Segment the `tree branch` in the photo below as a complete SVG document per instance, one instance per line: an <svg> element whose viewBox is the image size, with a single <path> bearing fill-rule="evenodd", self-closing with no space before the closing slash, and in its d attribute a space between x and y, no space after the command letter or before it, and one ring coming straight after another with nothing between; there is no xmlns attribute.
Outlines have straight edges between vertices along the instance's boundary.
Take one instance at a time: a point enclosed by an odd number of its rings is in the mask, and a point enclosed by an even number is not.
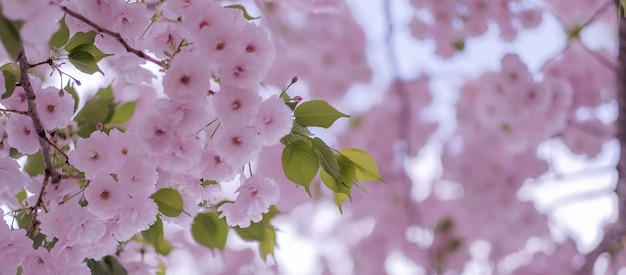
<svg viewBox="0 0 626 275"><path fill-rule="evenodd" d="M159 60L148 55L142 51L135 49L128 44L119 33L112 31L101 26L92 21L80 14L67 8L67 7L60 5L58 6L67 14L87 24L96 30L97 32L106 34L113 37L120 42L127 52L129 52L139 57L155 64L159 66L159 67L163 67L163 61Z"/></svg>
<svg viewBox="0 0 626 275"><path fill-rule="evenodd" d="M38 210L41 206L43 202L43 195L48 182L57 183L60 179L53 165L50 155L50 144L40 118L37 111L35 100L36 96L30 81L28 69L31 67L28 62L23 45L21 51L18 57L18 62L20 66L20 71L21 75L20 82L25 92L27 101L28 109L26 113L31 119L37 134L45 167L45 174L41 189L38 195L37 201L32 210L33 215L27 231L27 236L30 236L35 228Z"/></svg>
<svg viewBox="0 0 626 275"><path fill-rule="evenodd" d="M615 190L617 196L618 210L618 217L617 222L609 226L605 232L605 236L598 246L592 251L586 255L585 263L583 267L579 270L578 274L582 275L591 274L596 261L601 254L618 250L623 248L622 238L626 235L626 138L626 20L623 16L618 19L619 37L619 49L617 71L617 94L618 112L617 127L618 125L617 138L620 145L621 151L617 166L618 178ZM620 8L620 0L615 0L615 7Z"/></svg>

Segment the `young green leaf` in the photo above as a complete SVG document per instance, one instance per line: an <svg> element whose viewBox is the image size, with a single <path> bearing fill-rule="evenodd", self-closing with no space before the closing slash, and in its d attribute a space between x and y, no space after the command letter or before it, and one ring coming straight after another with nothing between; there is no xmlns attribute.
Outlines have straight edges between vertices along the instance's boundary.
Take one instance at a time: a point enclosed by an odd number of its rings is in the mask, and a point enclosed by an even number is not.
<svg viewBox="0 0 626 275"><path fill-rule="evenodd" d="M350 194L350 191L354 184L356 180L356 170L354 164L350 160L345 157L341 155L337 155L337 161L339 165L340 169L340 178L336 178L323 171L320 172L320 177L324 183L330 190L348 195L349 198Z"/></svg>
<svg viewBox="0 0 626 275"><path fill-rule="evenodd" d="M154 200L158 207L159 212L166 216L171 217L177 217L182 213L183 209L183 201L181 195L175 189L169 188L164 188L155 192L151 197Z"/></svg>
<svg viewBox="0 0 626 275"><path fill-rule="evenodd" d="M98 261L91 259L85 259L87 266L91 269L91 274L106 275L128 275L127 270L118 261L114 256L108 255Z"/></svg>
<svg viewBox="0 0 626 275"><path fill-rule="evenodd" d="M270 222L273 217L279 213L275 206L271 206L267 213L263 214L263 218L260 222L256 223L251 223L249 227L245 228L235 227L235 231L243 240L250 241L257 241L259 244L259 252L261 256L265 261L267 255L273 254L276 243L276 234L275 236L276 229L272 226Z"/></svg>
<svg viewBox="0 0 626 275"><path fill-rule="evenodd" d="M27 159L26 164L24 167L24 172L26 172L29 176L33 177L44 173L45 167L42 155L41 156L41 151L39 151L32 155L29 155Z"/></svg>
<svg viewBox="0 0 626 275"><path fill-rule="evenodd" d="M318 137L311 139L312 143L312 147L313 151L317 158L323 170L331 176L337 180L341 180L340 168L337 159L332 151L329 146L324 143L325 142Z"/></svg>
<svg viewBox="0 0 626 275"><path fill-rule="evenodd" d="M243 13L244 18L247 20L253 20L261 18L259 17L253 17L249 15L247 11L243 5L235 4L233 5L229 5L224 7L227 8L232 8L241 10Z"/></svg>
<svg viewBox="0 0 626 275"><path fill-rule="evenodd" d="M355 165L356 169L356 177L358 180L369 181L375 181L384 182L380 176L378 167L374 159L366 152L359 149L351 148L347 148L340 151L340 154L348 159Z"/></svg>
<svg viewBox="0 0 626 275"><path fill-rule="evenodd" d="M49 43L50 47L55 48L61 48L68 42L70 33L68 28L65 22L65 16L63 16L61 20L59 22L60 27L58 31L52 35Z"/></svg>
<svg viewBox="0 0 626 275"><path fill-rule="evenodd" d="M281 138L280 142L285 145L287 145L296 141L308 141L310 136L313 134L307 128L300 125L295 121L294 120L291 132L287 135Z"/></svg>
<svg viewBox="0 0 626 275"><path fill-rule="evenodd" d="M110 87L100 89L93 98L87 101L83 107L74 118L78 126L78 134L80 137L87 138L96 128L97 123L107 123L113 115L115 105L111 87Z"/></svg>
<svg viewBox="0 0 626 275"><path fill-rule="evenodd" d="M311 195L309 187L310 183L317 173L319 169L319 163L315 153L314 154L313 149L309 143L302 141L296 141L284 147L282 154L282 166L285 174L288 179L297 184L303 186L308 194Z"/></svg>
<svg viewBox="0 0 626 275"><path fill-rule="evenodd" d="M12 60L16 60L20 52L21 46L21 40L19 34L18 27L16 23L9 20L3 16L0 9L0 40L6 51L8 53Z"/></svg>
<svg viewBox="0 0 626 275"><path fill-rule="evenodd" d="M220 219L217 213L213 212L207 213L199 213L194 219L191 229L193 238L197 243L206 247L212 250L216 248L223 250L226 243L228 232L228 226L224 219Z"/></svg>
<svg viewBox="0 0 626 275"><path fill-rule="evenodd" d="M93 45L95 41L96 32L92 31L91 31L86 33L84 32L78 32L73 35L67 43L64 48L67 52L70 52L75 48L81 45Z"/></svg>
<svg viewBox="0 0 626 275"><path fill-rule="evenodd" d="M20 78L21 72L20 74L19 67L14 63L7 63L0 67L1 72L2 71L5 82L5 92L2 94L1 99L5 99L11 96L15 89L17 83Z"/></svg>
<svg viewBox="0 0 626 275"><path fill-rule="evenodd" d="M343 214L343 210L342 207L343 203L348 197L348 195L342 193L334 192L333 191L333 196L335 204L337 205L341 214Z"/></svg>
<svg viewBox="0 0 626 275"><path fill-rule="evenodd" d="M84 73L88 74L92 74L96 72L99 72L104 75L98 66L94 56L86 51L74 50L68 53L68 59L72 65L73 65L79 70Z"/></svg>
<svg viewBox="0 0 626 275"><path fill-rule="evenodd" d="M74 105L73 112L75 113L77 110L79 106L79 99L80 101L78 94L73 85L72 83L68 81L67 85L64 88L64 90L70 94L74 99Z"/></svg>
<svg viewBox="0 0 626 275"><path fill-rule="evenodd" d="M273 255L276 244L276 231L272 226L272 230L266 230L264 231L265 235L263 241L259 242L259 252L261 257L264 261L266 260L268 255Z"/></svg>
<svg viewBox="0 0 626 275"><path fill-rule="evenodd" d="M329 105L326 101L320 100L313 100L311 101L303 102L295 109L294 113L296 122L305 127L314 126L328 128L339 118L344 117L350 117L338 111L333 107Z"/></svg>
<svg viewBox="0 0 626 275"><path fill-rule="evenodd" d="M124 123L130 120L132 117L134 113L136 106L137 101L133 101L131 102L127 102L116 108L112 117L108 124L119 124Z"/></svg>
<svg viewBox="0 0 626 275"><path fill-rule="evenodd" d="M86 52L90 54L94 57L95 61L98 62L104 58L108 56L112 56L114 54L106 54L104 53L93 44L82 44L77 46L71 51L81 51Z"/></svg>
<svg viewBox="0 0 626 275"><path fill-rule="evenodd" d="M163 242L164 238L163 224L161 219L158 214L155 222L150 227L150 228L142 232L141 233L141 234L145 241L152 245L158 253L160 253L159 249L162 242Z"/></svg>

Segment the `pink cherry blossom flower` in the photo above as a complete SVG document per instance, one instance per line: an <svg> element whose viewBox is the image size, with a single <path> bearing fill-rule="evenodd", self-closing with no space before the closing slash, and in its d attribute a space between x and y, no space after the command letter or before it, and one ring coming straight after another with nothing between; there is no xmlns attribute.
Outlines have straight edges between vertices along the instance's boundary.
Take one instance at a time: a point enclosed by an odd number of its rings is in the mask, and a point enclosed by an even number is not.
<svg viewBox="0 0 626 275"><path fill-rule="evenodd" d="M110 151L111 145L108 137L104 132L94 131L88 138L79 140L76 146L76 148L68 153L69 162L77 168L85 173L85 179L94 179L97 174L104 172L111 172L114 166L110 165L113 161L114 152Z"/></svg>
<svg viewBox="0 0 626 275"><path fill-rule="evenodd" d="M252 161L254 157L260 150L262 146L261 140L254 129L250 127L234 126L220 129L220 133L215 142L215 149L217 154L224 157L225 161L234 167L241 167L246 163Z"/></svg>
<svg viewBox="0 0 626 275"><path fill-rule="evenodd" d="M0 99L0 103L8 107L9 108L20 111L27 111L28 107L27 98L24 90L23 87L19 86L20 87L15 87L15 89L12 95L5 99ZM2 84L4 85L4 80L2 80Z"/></svg>
<svg viewBox="0 0 626 275"><path fill-rule="evenodd" d="M123 164L120 169L118 175L117 173L119 183L123 185L130 196L150 196L155 190L156 183L158 176L158 174L154 166L148 164L138 157L129 157Z"/></svg>
<svg viewBox="0 0 626 275"><path fill-rule="evenodd" d="M208 65L209 61L199 55L188 52L183 52L175 56L171 62L168 70L163 80L164 92L172 99L188 99L197 100L206 97L210 88L210 82L211 76Z"/></svg>
<svg viewBox="0 0 626 275"><path fill-rule="evenodd" d="M244 125L252 121L256 115L259 107L263 99L254 91L250 89L242 89L229 86L223 86L221 91L216 94L213 102L213 106L222 123L235 123Z"/></svg>
<svg viewBox="0 0 626 275"><path fill-rule="evenodd" d="M26 235L26 230L22 229L10 229L6 223L0 221L0 268L1 266L0 274L16 274L18 266L20 266L30 251L32 251L32 241ZM0 208L0 215L4 217L4 213Z"/></svg>
<svg viewBox="0 0 626 275"><path fill-rule="evenodd" d="M43 247L39 247L39 248L35 250L31 250L24 261L22 265L23 272L21 273L24 275L55 274L59 274L59 267L57 266L57 262L50 252Z"/></svg>
<svg viewBox="0 0 626 275"><path fill-rule="evenodd" d="M93 214L85 208L81 207L78 203L67 203L59 204L52 202L48 208L48 212L44 212L40 214L41 228L42 232L50 238L55 237L68 246L92 244L99 241L104 234L106 228L104 220Z"/></svg>
<svg viewBox="0 0 626 275"><path fill-rule="evenodd" d="M258 176L251 176L235 191L239 194L234 203L221 205L218 209L221 213L220 217L226 217L228 225L234 226L247 227L251 222L258 222L262 220L262 214L268 212L270 206L277 203L279 198L279 190L277 185L273 180L266 178L262 178Z"/></svg>
<svg viewBox="0 0 626 275"><path fill-rule="evenodd" d="M87 209L95 215L104 219L108 219L114 217L122 206L125 200L129 198L128 194L123 185L116 182L110 175L102 174L98 174L89 184L85 190L84 196L88 202Z"/></svg>
<svg viewBox="0 0 626 275"><path fill-rule="evenodd" d="M226 162L224 158L216 153L213 147L214 147L212 142L203 149L200 164L203 168L200 174L200 176L206 179L218 181L218 182L232 180L235 175L235 169L231 165Z"/></svg>
<svg viewBox="0 0 626 275"><path fill-rule="evenodd" d="M158 213L158 208L154 200L146 196L136 196L131 198L125 199L123 203L120 207L119 213L116 217L113 222L115 226L112 227L112 233L115 237L117 239L121 241L125 241L131 238L136 234L149 228L156 220L156 216Z"/></svg>
<svg viewBox="0 0 626 275"><path fill-rule="evenodd" d="M12 114L7 121L6 131L8 136L8 141L10 145L22 153L27 154L32 154L36 153L39 149L39 139L31 118L27 116L18 114Z"/></svg>
<svg viewBox="0 0 626 275"><path fill-rule="evenodd" d="M5 195L9 197L13 196L22 190L24 185L29 181L28 177L20 171L20 167L18 163L13 158L7 157L0 157L0 194ZM0 204L3 203L1 197L0 199Z"/></svg>
<svg viewBox="0 0 626 275"><path fill-rule="evenodd" d="M38 113L44 126L48 131L57 128L64 128L71 122L71 118L73 114L74 98L68 93L59 93L58 89L51 87L49 87L38 92L35 101Z"/></svg>
<svg viewBox="0 0 626 275"><path fill-rule="evenodd" d="M290 108L286 105L282 99L274 95L263 102L260 106L254 125L259 133L259 136L262 140L264 146L269 146L277 143L284 136L290 133L293 125L293 121Z"/></svg>

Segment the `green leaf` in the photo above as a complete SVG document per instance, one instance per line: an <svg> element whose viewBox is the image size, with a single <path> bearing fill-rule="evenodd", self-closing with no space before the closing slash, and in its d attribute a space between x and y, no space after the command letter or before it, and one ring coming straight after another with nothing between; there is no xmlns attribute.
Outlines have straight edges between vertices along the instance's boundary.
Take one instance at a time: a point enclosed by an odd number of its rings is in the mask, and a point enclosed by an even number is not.
<svg viewBox="0 0 626 275"><path fill-rule="evenodd" d="M70 52L75 48L81 45L93 45L95 41L96 32L92 31L91 31L86 33L84 32L78 32L73 35L65 46L64 49L68 52Z"/></svg>
<svg viewBox="0 0 626 275"><path fill-rule="evenodd" d="M274 230L267 230L263 231L265 232L264 240L259 243L259 251L260 255L264 261L266 260L268 255L273 255L276 244L276 230L272 228Z"/></svg>
<svg viewBox="0 0 626 275"><path fill-rule="evenodd" d="M295 121L294 120L291 132L287 135L281 138L280 142L285 145L287 145L294 142L299 140L302 141L308 141L310 136L312 136L312 134L307 128L300 125Z"/></svg>
<svg viewBox="0 0 626 275"><path fill-rule="evenodd" d="M20 52L21 48L21 41L16 23L9 20L3 16L0 9L0 40L12 60L16 60Z"/></svg>
<svg viewBox="0 0 626 275"><path fill-rule="evenodd" d="M170 255L169 254L173 249L173 248L171 244L167 239L163 239L163 241L161 241L158 247L155 247L156 252L162 255L166 256Z"/></svg>
<svg viewBox="0 0 626 275"><path fill-rule="evenodd" d="M217 213L213 212L207 213L199 213L194 219L191 229L193 238L197 243L206 247L212 250L216 248L223 250L226 243L228 232L228 226L224 219L220 219Z"/></svg>
<svg viewBox="0 0 626 275"><path fill-rule="evenodd" d="M284 147L282 154L282 167L287 178L296 184L304 186L307 193L311 196L309 187L312 180L319 170L319 163L316 155L313 151L312 147L309 143L302 141L296 141Z"/></svg>
<svg viewBox="0 0 626 275"><path fill-rule="evenodd" d="M74 51L83 51L88 53L92 55L96 61L97 62L108 56L112 56L114 54L106 54L104 53L93 44L81 44L71 50Z"/></svg>
<svg viewBox="0 0 626 275"><path fill-rule="evenodd" d="M86 259L87 266L90 268L92 275L127 275L127 271L118 261L114 256L108 255L101 260L97 261L93 259Z"/></svg>
<svg viewBox="0 0 626 275"><path fill-rule="evenodd" d="M348 195L342 193L334 192L333 191L333 196L335 204L337 205L341 214L343 214L342 205L344 201L348 198Z"/></svg>
<svg viewBox="0 0 626 275"><path fill-rule="evenodd" d="M243 13L244 18L248 20L253 20L261 18L259 17L253 17L249 15L247 11L243 5L236 4L234 5L229 5L224 7L227 8L232 8L241 10Z"/></svg>
<svg viewBox="0 0 626 275"><path fill-rule="evenodd" d="M61 48L68 42L70 33L68 28L65 22L65 16L63 16L63 17L59 22L60 27L58 31L54 33L50 40L49 45L53 48Z"/></svg>
<svg viewBox="0 0 626 275"><path fill-rule="evenodd" d="M94 56L88 52L79 50L75 50L68 53L68 60L79 70L84 73L88 74L92 74L96 72L99 72L104 75L97 65L97 62Z"/></svg>
<svg viewBox="0 0 626 275"><path fill-rule="evenodd" d="M316 138L311 139L312 143L312 147L313 151L317 158L323 170L324 171L334 178L340 180L341 178L340 169L339 164L335 155L332 151L329 146L324 143L321 139L316 137Z"/></svg>
<svg viewBox="0 0 626 275"><path fill-rule="evenodd" d="M154 200L158 207L158 210L164 215L170 217L176 217L180 215L183 211L183 201L181 196L177 190L170 188L164 188L155 192L151 197Z"/></svg>
<svg viewBox="0 0 626 275"><path fill-rule="evenodd" d="M337 192L345 194L349 197L351 188L353 187L356 180L356 170L354 164L350 160L345 157L341 155L337 155L337 160L340 167L340 177L338 178L334 177L323 171L320 172L320 177L324 183L328 188L334 192Z"/></svg>
<svg viewBox="0 0 626 275"><path fill-rule="evenodd" d="M311 101L303 102L295 109L294 113L296 121L301 125L305 127L314 126L328 128L339 118L344 117L350 117L338 111L333 107L329 105L326 101L320 100L313 100Z"/></svg>
<svg viewBox="0 0 626 275"><path fill-rule="evenodd" d="M161 243L164 241L164 237L163 224L161 218L157 215L155 223L152 224L149 229L145 230L141 234L145 241L152 245L155 248L156 252L163 255L163 254L160 250Z"/></svg>
<svg viewBox="0 0 626 275"><path fill-rule="evenodd" d="M33 177L37 175L43 174L45 169L45 166L42 155L41 156L41 151L39 151L34 154L28 156L24 170L29 176Z"/></svg>
<svg viewBox="0 0 626 275"><path fill-rule="evenodd" d="M14 63L7 63L0 67L0 71L1 70L5 79L5 91L1 98L5 99L11 96L14 91L21 74L18 66Z"/></svg>
<svg viewBox="0 0 626 275"><path fill-rule="evenodd" d="M25 189L21 189L23 190L21 191L20 192L16 194L16 198L21 205L22 205L22 202L26 199L28 194L27 193Z"/></svg>
<svg viewBox="0 0 626 275"><path fill-rule="evenodd" d="M96 130L96 125L100 122L104 124L108 122L113 115L115 105L111 86L103 88L98 91L94 97L87 101L83 107L74 118L78 125L78 134L80 137L87 138L92 132Z"/></svg>
<svg viewBox="0 0 626 275"><path fill-rule="evenodd" d="M270 221L273 217L279 213L279 212L275 206L271 206L266 214L265 212L261 221L255 223L251 223L249 227L244 228L238 227L234 227L236 232L243 240L250 241L262 241L266 240L267 235L264 231L269 230L275 231L274 227L271 225Z"/></svg>
<svg viewBox="0 0 626 275"><path fill-rule="evenodd" d="M114 112L113 116L109 122L107 123L112 124L119 124L124 123L130 120L132 117L134 113L136 106L137 102L135 101L131 101L133 102L128 102L123 104L117 108Z"/></svg>
<svg viewBox="0 0 626 275"><path fill-rule="evenodd" d="M369 181L375 181L384 182L380 176L378 167L374 159L366 152L359 149L351 148L347 148L340 151L340 154L348 159L355 165L356 169L356 177L358 180Z"/></svg>
<svg viewBox="0 0 626 275"><path fill-rule="evenodd" d="M74 99L74 105L73 112L75 113L77 110L79 106L79 96L73 85L69 80L67 84L64 88L64 90L70 94L71 94Z"/></svg>
<svg viewBox="0 0 626 275"><path fill-rule="evenodd" d="M279 212L275 206L271 206L268 212L264 214L262 220L257 223L252 223L249 227L245 228L235 227L235 231L243 240L250 241L255 241L259 242L259 252L264 261L268 255L273 254L276 243L276 229L272 226L270 222L273 217L279 213Z"/></svg>

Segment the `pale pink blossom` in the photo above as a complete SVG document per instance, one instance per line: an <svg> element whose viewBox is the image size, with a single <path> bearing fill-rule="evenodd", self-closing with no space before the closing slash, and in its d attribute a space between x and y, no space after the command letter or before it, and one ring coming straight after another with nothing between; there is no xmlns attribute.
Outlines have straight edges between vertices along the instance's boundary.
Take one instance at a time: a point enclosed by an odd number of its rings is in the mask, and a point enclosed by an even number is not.
<svg viewBox="0 0 626 275"><path fill-rule="evenodd" d="M229 86L223 86L221 91L216 94L213 102L213 106L222 123L234 123L242 125L250 123L255 117L258 112L259 106L261 105L262 99L255 90L247 89L242 89Z"/></svg>
<svg viewBox="0 0 626 275"><path fill-rule="evenodd" d="M38 92L35 101L40 118L43 125L48 131L57 128L64 128L70 124L73 113L74 99L69 93L61 92L57 89L52 87L49 87Z"/></svg>
<svg viewBox="0 0 626 275"><path fill-rule="evenodd" d="M211 74L209 70L208 61L203 56L187 52L183 52L175 56L175 57L170 63L169 68L163 80L164 92L172 99L182 99L199 100L207 96L210 89L210 84Z"/></svg>
<svg viewBox="0 0 626 275"><path fill-rule="evenodd" d="M130 196L144 196L146 197L150 195L155 191L155 187L158 176L155 167L137 157L130 157L123 162L118 174L117 175L119 183L124 186L124 188Z"/></svg>
<svg viewBox="0 0 626 275"><path fill-rule="evenodd" d="M98 173L111 172L115 166L111 164L114 160L113 157L115 152L111 151L110 147L114 147L110 143L109 138L105 133L98 131L94 131L87 139L79 139L75 149L68 153L69 162L77 168L85 173L85 178L90 179L94 179Z"/></svg>
<svg viewBox="0 0 626 275"><path fill-rule="evenodd" d="M221 212L220 217L226 217L227 223L232 226L248 227L251 221L258 222L262 220L262 214L268 212L270 206L277 203L279 198L279 190L277 185L273 180L266 178L262 178L258 176L252 176L245 181L237 190L238 195L234 203L230 204L224 204L217 209Z"/></svg>
<svg viewBox="0 0 626 275"><path fill-rule="evenodd" d="M18 114L13 114L8 118L7 123L6 130L8 138L8 143L13 147L22 153L27 154L32 154L36 153L39 149L39 140L38 135L35 129L31 118L27 116Z"/></svg>
<svg viewBox="0 0 626 275"><path fill-rule="evenodd" d="M212 142L204 148L202 153L200 165L202 168L200 175L205 179L219 181L217 182L232 180L235 174L235 169L230 164L226 162L225 158L220 155L216 153Z"/></svg>
<svg viewBox="0 0 626 275"><path fill-rule="evenodd" d="M262 146L261 140L256 133L254 128L238 126L231 127L225 127L224 129L220 129L220 134L216 137L215 146L216 153L220 156L233 167L241 167L246 163L252 161L254 157L260 150Z"/></svg>
<svg viewBox="0 0 626 275"><path fill-rule="evenodd" d="M114 217L122 206L122 205L129 197L128 193L122 184L115 181L110 175L102 174L98 174L89 184L85 190L84 196L88 203L87 208L90 212L103 219L108 219Z"/></svg>
<svg viewBox="0 0 626 275"><path fill-rule="evenodd" d="M255 120L255 127L259 133L259 136L262 140L264 146L269 146L278 143L282 137L290 133L293 125L291 110L284 102L284 100L275 95L265 100L260 106L258 114Z"/></svg>

